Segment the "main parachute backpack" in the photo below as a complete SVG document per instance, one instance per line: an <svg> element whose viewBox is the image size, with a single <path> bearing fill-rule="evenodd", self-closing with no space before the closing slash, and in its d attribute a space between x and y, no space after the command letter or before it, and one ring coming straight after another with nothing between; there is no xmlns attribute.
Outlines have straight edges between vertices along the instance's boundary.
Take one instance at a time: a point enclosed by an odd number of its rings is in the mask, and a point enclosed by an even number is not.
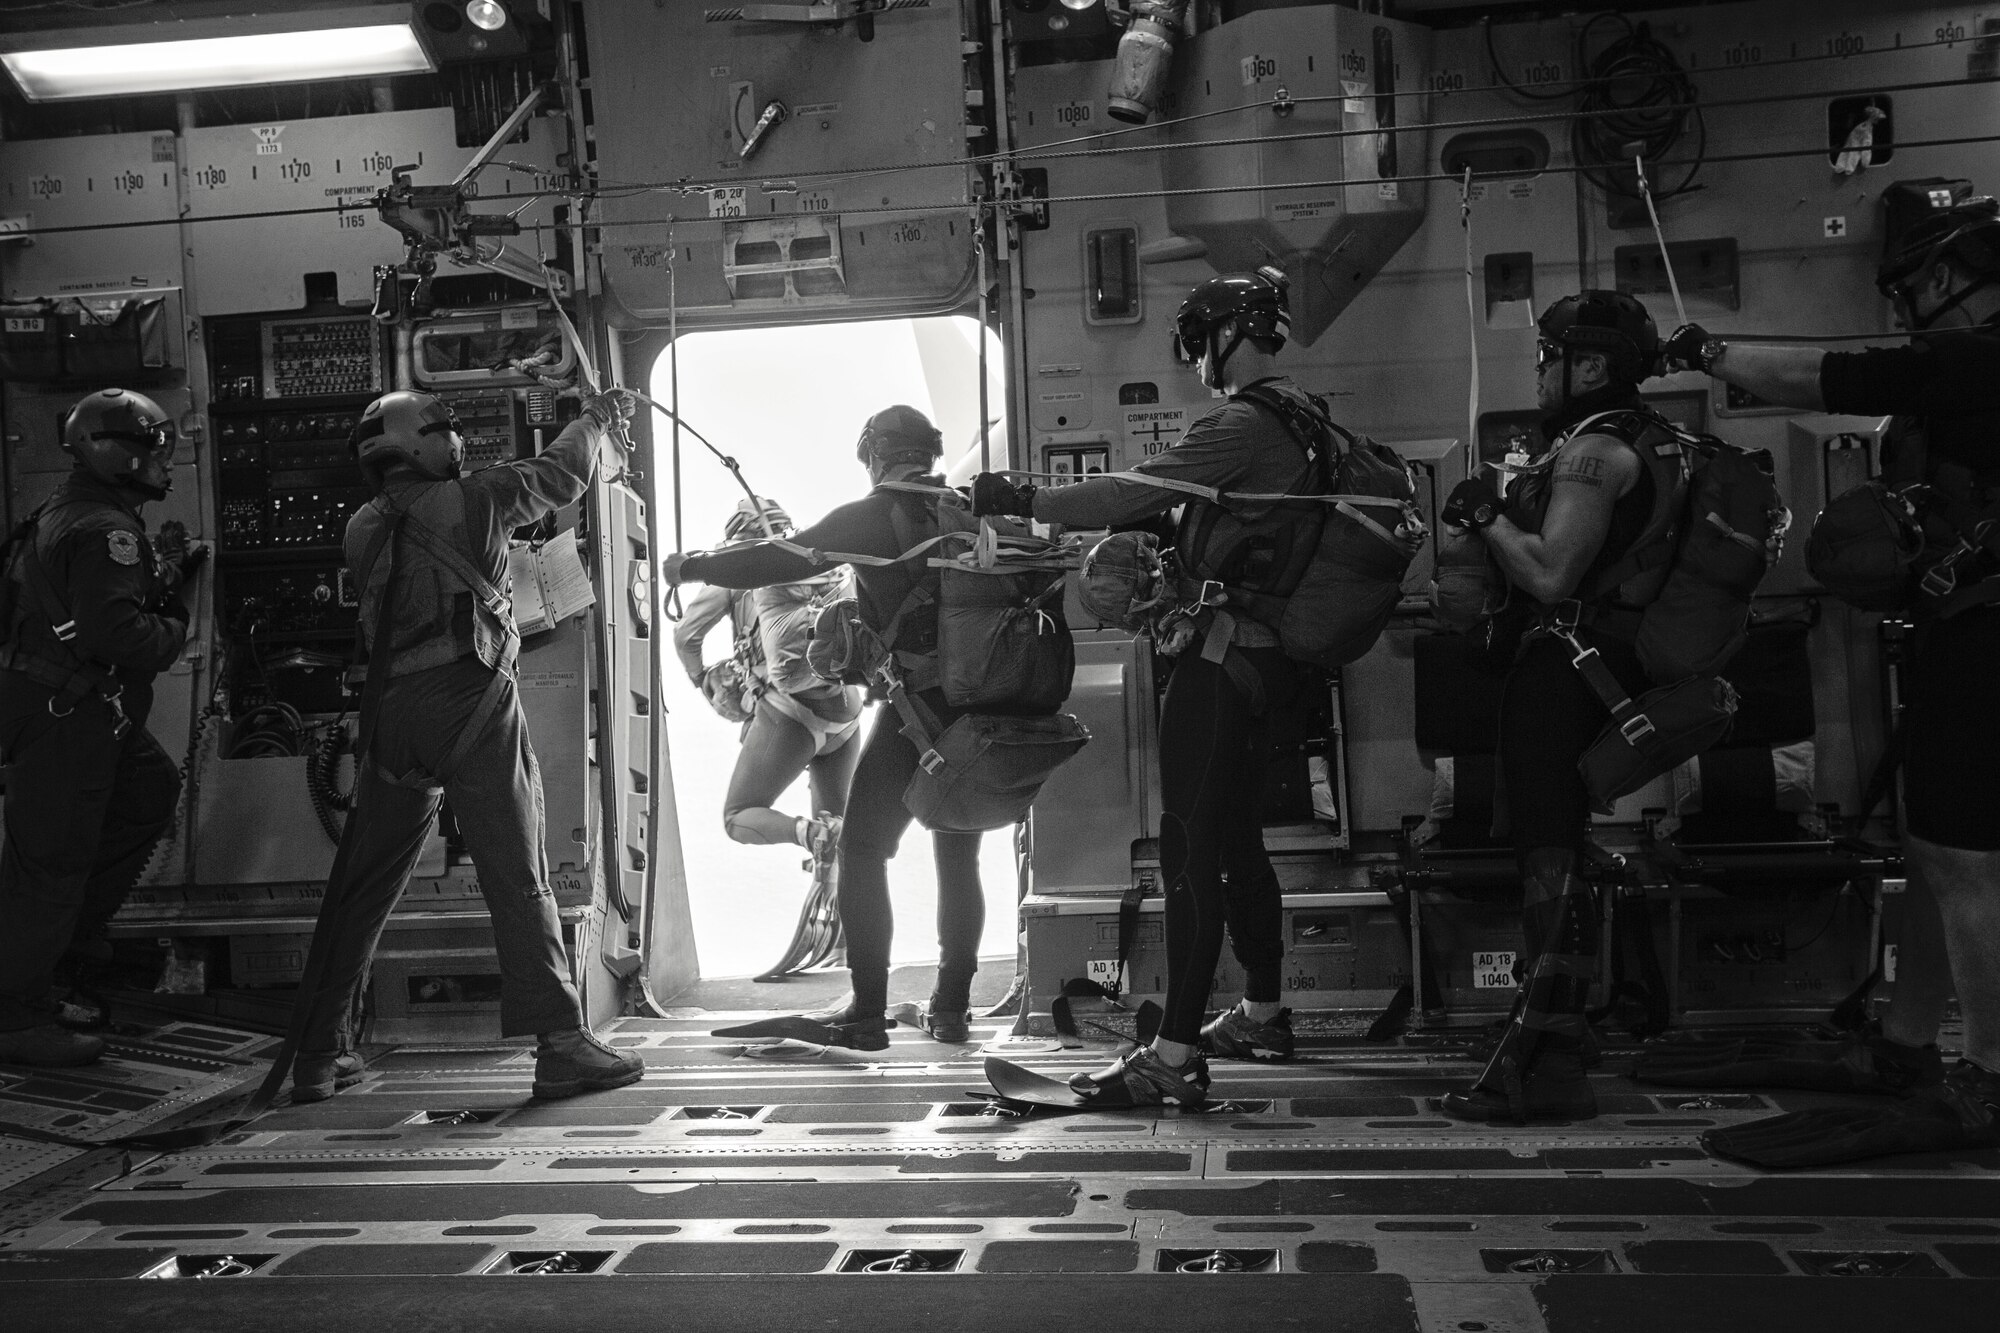
<svg viewBox="0 0 2000 1333"><path fill-rule="evenodd" d="M853 600L839 600L820 612L807 658L824 678L854 682L861 678L884 686L921 758L903 801L924 827L939 831L985 831L1021 821L1048 776L1090 739L1077 718L1056 712L1070 692L1075 648L1062 608L1066 557L1019 519L974 517L959 492L922 484L889 482L879 487L929 499L924 523L913 504L897 503L891 513L902 555L893 559L809 550L781 541L776 544L814 557L876 567L913 562L939 570L935 594L921 578L883 627L867 625ZM938 642L933 652L895 649L900 624L910 612L933 601L938 605ZM946 726L917 695L931 687L940 690L949 706L971 710Z"/></svg>
<svg viewBox="0 0 2000 1333"><path fill-rule="evenodd" d="M1549 626L1577 647L1576 667L1613 716L1578 764L1598 811L1716 743L1729 729L1737 706L1734 689L1716 674L1745 644L1755 588L1780 555L1792 519L1775 485L1769 453L1742 449L1712 436L1688 433L1650 414L1619 412L1584 421L1570 437L1599 432L1623 439L1638 451L1658 490L1654 516L1625 557L1600 574L1578 599L1559 604ZM1574 631L1582 623L1607 629L1625 618L1641 663L1656 687L1634 701ZM1544 487L1531 490L1530 507L1547 499Z"/></svg>
<svg viewBox="0 0 2000 1333"><path fill-rule="evenodd" d="M1284 494L1236 493L1137 472L1114 472L1114 477L1187 494L1207 503L1191 508L1176 538L1180 570L1179 605L1164 612L1169 618L1214 606L1250 617L1278 633L1281 650L1298 662L1330 668L1353 662L1373 648L1401 596L1401 581L1426 536L1409 467L1396 451L1335 425L1317 400L1296 390L1258 383L1235 396L1277 414L1305 455L1299 480ZM1098 563L1109 562L1112 573L1151 554L1124 533L1106 539L1086 560L1086 584L1106 582L1089 576ZM1246 505L1264 510L1256 519L1242 516ZM1282 523L1268 516L1281 508L1286 514Z"/></svg>

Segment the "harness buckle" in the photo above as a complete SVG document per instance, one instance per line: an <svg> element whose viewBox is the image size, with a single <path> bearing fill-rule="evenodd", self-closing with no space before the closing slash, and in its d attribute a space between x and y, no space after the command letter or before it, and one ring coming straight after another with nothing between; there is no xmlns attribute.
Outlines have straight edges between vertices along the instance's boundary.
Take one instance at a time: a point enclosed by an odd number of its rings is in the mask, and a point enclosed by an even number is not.
<svg viewBox="0 0 2000 1333"><path fill-rule="evenodd" d="M1649 716L1644 713L1639 713L1619 724L1619 732L1625 740L1636 748L1642 741L1655 733L1656 729Z"/></svg>
<svg viewBox="0 0 2000 1333"><path fill-rule="evenodd" d="M1927 595L1938 598L1946 597L1956 589L1958 579L1956 571L1956 564L1967 555L1973 553L1974 549L1966 538L1961 537L1958 545L1948 552L1940 561L1924 574L1920 582L1920 590Z"/></svg>
<svg viewBox="0 0 2000 1333"><path fill-rule="evenodd" d="M130 728L130 720L122 705L122 688L101 695L113 715L112 735L114 739L122 738Z"/></svg>
<svg viewBox="0 0 2000 1333"><path fill-rule="evenodd" d="M1226 586L1218 580L1209 579L1202 582L1196 601L1192 605L1196 609L1222 604L1226 596Z"/></svg>

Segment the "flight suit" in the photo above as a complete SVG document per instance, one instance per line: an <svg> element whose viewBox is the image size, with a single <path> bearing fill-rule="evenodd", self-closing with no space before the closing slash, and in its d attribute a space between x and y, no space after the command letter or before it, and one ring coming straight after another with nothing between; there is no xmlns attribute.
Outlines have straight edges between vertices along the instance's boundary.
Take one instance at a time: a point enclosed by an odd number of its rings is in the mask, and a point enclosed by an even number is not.
<svg viewBox="0 0 2000 1333"><path fill-rule="evenodd" d="M301 1053L324 1054L353 1047L352 1015L376 945L436 820L441 797L449 797L491 917L501 974L501 1026L504 1037L571 1029L582 1022L547 874L542 787L514 676L519 640L507 598L506 554L511 531L577 501L589 486L601 428L586 416L566 427L543 454L448 481L398 475L349 521L343 549L360 594L360 620L368 652L390 655L370 751L359 764L354 805L332 868L319 930L327 964L320 985L309 999ZM393 622L384 642L375 642L375 627L393 559L385 531L389 506L406 514Z"/></svg>
<svg viewBox="0 0 2000 1333"><path fill-rule="evenodd" d="M0 853L0 1030L26 1029L51 1020L48 997L54 966L79 932L99 931L118 909L175 813L182 784L175 765L146 729L154 676L172 663L186 642L188 613L177 596L178 572L159 563L128 493L79 470L67 480L44 507L29 550L16 552L7 576L15 582L16 616L0 656L0 750L6 761L5 843ZM29 565L37 563L47 582L38 586Z"/></svg>

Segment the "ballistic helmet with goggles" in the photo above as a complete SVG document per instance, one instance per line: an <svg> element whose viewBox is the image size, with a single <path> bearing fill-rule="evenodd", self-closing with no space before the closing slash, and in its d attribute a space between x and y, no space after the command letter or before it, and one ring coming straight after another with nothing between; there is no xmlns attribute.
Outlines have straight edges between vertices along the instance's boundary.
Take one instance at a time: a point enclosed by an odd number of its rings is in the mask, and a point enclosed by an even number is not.
<svg viewBox="0 0 2000 1333"><path fill-rule="evenodd" d="M786 512L775 501L760 497L754 503L747 497L737 503L735 510L725 524L725 539L731 541L741 538L752 540L764 537L767 522L771 533L781 535L792 531L794 524Z"/></svg>
<svg viewBox="0 0 2000 1333"><path fill-rule="evenodd" d="M1224 274L1204 281L1192 288L1177 310L1172 338L1174 360L1181 365L1195 365L1205 353L1214 352L1213 363L1220 367L1246 336L1266 352L1275 353L1283 347L1289 335L1288 280L1282 271L1269 265L1250 273ZM1213 345L1216 333L1231 320L1236 321L1234 336L1226 348L1216 349Z"/></svg>
<svg viewBox="0 0 2000 1333"><path fill-rule="evenodd" d="M434 395L404 390L381 395L363 411L349 436L350 453L371 485L379 489L391 467L401 464L432 480L448 480L459 476L464 456L462 429L450 406Z"/></svg>
<svg viewBox="0 0 2000 1333"><path fill-rule="evenodd" d="M171 486L171 457L177 434L170 416L151 398L129 390L113 388L95 392L78 401L65 413L60 426L61 448L72 456L78 466L103 482L137 491L153 500L164 498Z"/></svg>
<svg viewBox="0 0 2000 1333"><path fill-rule="evenodd" d="M871 416L865 424L857 443L857 459L865 464L876 462L891 464L907 462L925 463L942 456L942 435L923 413L907 405L893 405Z"/></svg>
<svg viewBox="0 0 2000 1333"><path fill-rule="evenodd" d="M1909 311L1911 326L1924 328L1979 289L2000 278L2000 200L1984 195L1943 208L1919 219L1890 241L1876 273L1877 290L1889 300L1903 299L1907 308L1909 287L1927 277L1939 262L1948 262L1977 280L1919 320Z"/></svg>
<svg viewBox="0 0 2000 1333"><path fill-rule="evenodd" d="M1538 319L1538 368L1576 351L1603 354L1611 379L1632 386L1655 373L1660 353L1660 340L1656 324L1641 302L1623 292L1590 289L1556 300Z"/></svg>

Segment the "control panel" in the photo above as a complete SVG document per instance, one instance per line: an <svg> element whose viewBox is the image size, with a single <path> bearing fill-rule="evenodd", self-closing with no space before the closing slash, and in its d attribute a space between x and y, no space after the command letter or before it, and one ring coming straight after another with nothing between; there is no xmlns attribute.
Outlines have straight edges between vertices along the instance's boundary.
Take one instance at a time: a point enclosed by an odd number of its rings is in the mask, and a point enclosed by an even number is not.
<svg viewBox="0 0 2000 1333"><path fill-rule="evenodd" d="M358 603L345 570L341 548L348 518L371 494L350 457L348 439L362 411L388 384L389 351L382 328L365 314L289 315L211 319L207 326L212 378L210 412L216 459L220 626L233 652L233 705L278 700L310 713L341 709L336 664L348 654Z"/></svg>
<svg viewBox="0 0 2000 1333"><path fill-rule="evenodd" d="M438 395L450 406L460 425L465 448L464 470L470 472L513 460L522 455L522 413L513 393L504 389L444 392Z"/></svg>

